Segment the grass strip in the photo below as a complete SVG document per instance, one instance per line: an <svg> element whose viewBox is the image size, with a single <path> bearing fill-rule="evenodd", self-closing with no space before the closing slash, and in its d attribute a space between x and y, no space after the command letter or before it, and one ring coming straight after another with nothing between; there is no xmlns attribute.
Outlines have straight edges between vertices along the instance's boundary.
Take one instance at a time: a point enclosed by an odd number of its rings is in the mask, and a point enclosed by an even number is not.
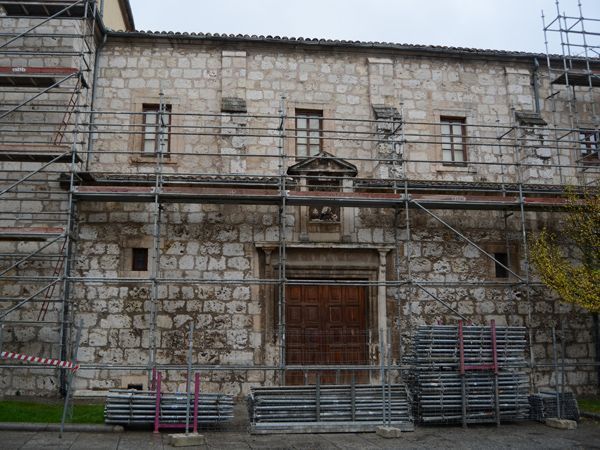
<svg viewBox="0 0 600 450"><path fill-rule="evenodd" d="M0 422L50 423L60 423L62 418L63 404L43 403L9 400L4 401L0 401ZM73 407L73 415L72 420L68 423L91 424L100 424L104 423L104 404L75 404Z"/></svg>

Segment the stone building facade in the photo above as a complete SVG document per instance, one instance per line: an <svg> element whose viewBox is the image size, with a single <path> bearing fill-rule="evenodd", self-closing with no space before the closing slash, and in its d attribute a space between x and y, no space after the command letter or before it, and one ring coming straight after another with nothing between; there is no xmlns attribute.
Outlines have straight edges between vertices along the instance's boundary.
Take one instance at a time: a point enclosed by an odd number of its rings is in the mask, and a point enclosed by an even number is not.
<svg viewBox="0 0 600 450"><path fill-rule="evenodd" d="M240 395L259 384L314 382L314 370L281 370L288 365L372 366L373 370L356 370L362 382L377 382L382 347L389 348L393 364L401 364L410 350L410 336L419 324L454 323L461 318L473 323L524 326L528 328L532 389L551 385L553 373L543 366L552 359L552 325L561 328L566 358L572 363L565 382L577 392L597 392L596 362L595 325L591 314L560 302L538 282L528 265L526 236L543 228L559 229L564 186L596 183L597 177L582 160L581 136L598 127L593 88L577 87L578 125L569 139L557 140L557 130L574 130L568 93L540 66L546 55L454 48L262 37L115 31L103 28L101 21L86 19L76 25L93 28L84 84L77 81L78 107L63 127L69 159L60 159L21 184L28 189L9 191L2 204L4 228L49 227L62 220L70 232L66 247L45 238L1 241L8 277L1 286L3 296L21 306L5 317L2 348L27 354L69 356L78 323L82 325L77 360L83 365L74 382L80 393L137 385L147 387L149 370L155 363L164 369L168 389L184 388L189 323L195 323L193 363L204 371L207 389ZM27 107L11 113L3 151L15 153L14 145L49 153L71 97L67 89L30 100ZM52 394L60 383L57 370L4 369L2 380L4 393ZM2 55L2 67L31 67L46 64L78 68L80 55L64 55L67 61L39 62ZM14 178L25 177L43 162L14 158L2 166ZM44 47L52 45L47 35L74 28L70 20L56 20L34 38ZM57 285L50 295L31 279L57 272ZM31 93L10 88L0 98L17 104ZM20 17L9 20L16 31L40 19ZM330 382L345 382L348 371L322 375ZM19 255L35 255L12 268ZM60 46L79 45L73 36Z"/></svg>

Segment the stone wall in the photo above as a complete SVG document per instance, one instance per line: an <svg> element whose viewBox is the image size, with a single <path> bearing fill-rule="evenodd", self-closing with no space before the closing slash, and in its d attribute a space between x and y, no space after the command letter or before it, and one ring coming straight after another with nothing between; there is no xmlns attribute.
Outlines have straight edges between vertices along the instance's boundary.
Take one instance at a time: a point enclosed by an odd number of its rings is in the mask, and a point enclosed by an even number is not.
<svg viewBox="0 0 600 450"><path fill-rule="evenodd" d="M404 132L409 138L403 150L405 157L412 160L405 169L409 176L423 179L504 182L516 182L518 178L514 164L520 162L527 164L523 176L527 183L578 183L577 172L572 168L555 169L556 163L574 164L578 156L576 139L563 141L560 152L551 141L556 136L550 127L528 127L510 131L517 124L514 111L533 111L536 102L532 85L534 77L542 94L551 90L545 71L533 71L533 61L510 62L479 59L406 55L368 54L358 51L338 52L324 48L318 52L253 44L233 50L207 42L181 42L176 45L165 41L124 43L114 40L102 50L97 107L105 112L102 119L130 134L100 136L97 142L95 161L98 170L123 170L123 164L137 163L136 171L152 162L136 156L142 144L133 135L141 130L135 118L116 115L117 110L140 114L143 103L158 103L160 89L175 114L190 114L171 118L177 128L171 135L171 157L166 172L183 172L191 168L199 173L237 173L271 175L278 174L277 128L281 96L285 96L284 113L293 117L297 108L323 110L325 137L322 149L359 166L359 176L390 176L375 159L381 157L377 144L356 133L377 130L374 123L343 123L341 119L374 120L373 106L394 107L403 110ZM467 152L469 163L462 169L441 164L438 121L445 116L464 117L468 128ZM548 100L540 94L541 115L548 123L561 127L569 127L566 111L567 96L560 94ZM235 113L220 118L209 115L222 113L223 100L241 100L252 117L237 118ZM289 157L295 157L294 133L288 132L284 150ZM260 137L240 130L265 128L274 130ZM210 136L196 133L220 126L230 127ZM590 123L589 108L582 108L581 123ZM335 132L346 132L345 139L335 139ZM288 130L295 128L290 118L285 124ZM582 94L582 103L593 101Z"/></svg>
<svg viewBox="0 0 600 450"><path fill-rule="evenodd" d="M395 146L379 139L386 132L375 121L374 106L401 110L408 142L403 147L404 156L414 160L401 168L409 178L433 181L516 182L521 174L528 183L577 183L579 174L573 167L555 171L554 163L572 164L575 144L557 154L546 155L548 129L513 129L516 111L533 109L533 65L530 61L395 51L347 49L252 43L236 45L214 41L159 40L151 37L130 41L111 36L101 53L90 171L98 176L154 175L156 158L140 154L143 105L165 102L172 108L169 154L162 171L197 179L208 176L247 175L257 177L278 175L296 162L294 136L279 141L280 106L286 130L294 128L295 109L322 110L325 133L348 131L347 139L323 139L323 150L356 166L357 178L381 181L397 173L377 158L390 154ZM78 202L69 319L72 324L84 321L78 360L105 368L81 370L76 379L76 389L96 391L147 383L147 368L154 335L158 364L185 364L188 323L195 323L194 363L240 367L226 371L207 371L204 387L237 395L245 394L251 385L278 382L278 372L251 368L278 363L281 343L276 333L277 295L272 280L277 277L279 231L277 207L241 205L205 205L181 203L162 204L158 261L150 258L148 271L131 270L132 248L153 249L154 204L139 202ZM339 224L309 223L307 207L290 207L285 226L291 274L300 279L309 275L327 279L354 277L372 282L368 292L369 329L392 328L395 362L407 351L412 329L422 323L455 323L456 315L434 297L474 322L529 326L534 361L546 362L552 357L551 326L564 324L567 356L588 363L594 358L589 314L561 304L538 285L528 293L520 285L503 285L495 278L493 262L425 212L410 210L410 235L403 211L373 208L342 208ZM447 210L435 213L489 252L506 251L512 254L511 269L522 278L527 273L518 211L505 220L504 212ZM39 179L33 198L7 200L2 211L20 211L19 223L43 224L43 212L64 212L66 194L56 181L63 166ZM444 116L463 117L469 127L467 166L442 165L438 121ZM61 338L53 327L28 325L8 329L2 345L27 353L56 354ZM54 393L56 386L54 371L3 371L3 386L6 393ZM542 116L553 126L569 125L562 93L549 102L541 95ZM591 366L568 372L568 385L581 393L597 389ZM526 229L536 231L545 224L555 226L559 213L526 213ZM54 265L41 261L21 266L17 273L34 277L53 272ZM8 281L0 287L3 296L25 297L35 289L35 284L15 286ZM2 243L2 252L26 254L42 244ZM181 389L185 382L182 371L168 371L166 389ZM531 376L536 386L549 386L551 373L540 369ZM32 304L17 312L20 320L34 320L40 304ZM410 278L426 286L427 292L414 284L397 289L386 282ZM549 79L537 72L541 92L550 92ZM498 130L483 125L505 124L507 137L498 141ZM372 363L377 364L378 339L370 340ZM31 166L11 163L7 166L25 174ZM57 322L62 312L57 303L49 312ZM155 275L163 280L156 283L156 305L151 302ZM9 214L3 215L4 226L18 224ZM533 164L517 174L514 162ZM228 110L233 104L249 113ZM353 191L352 181L339 189Z"/></svg>
<svg viewBox="0 0 600 450"><path fill-rule="evenodd" d="M271 208L254 206L164 205L159 277L169 281L159 283L156 308L156 361L160 364L186 364L187 332L190 321L196 325L193 359L196 364L237 366L241 369L206 373L207 387L237 395L245 394L252 385L277 382L277 371L248 370L252 367L277 364L279 348L276 325L276 296L269 287L249 280L270 279L275 271L269 272L269 265L277 266L277 212ZM389 210L350 209L358 224L350 242L331 241L324 247L304 245L301 254L296 240L289 241L288 275L297 277L306 268L318 266L322 275L340 279L342 267L367 267L364 251L377 251L383 247L391 249L399 243L400 254L386 250L385 266L386 280L406 279L409 275L428 289L387 287L385 325L392 330L394 361L408 351L411 333L419 324L456 323L458 316L441 303L433 299L432 295L474 323L485 324L494 319L498 324L530 327L535 362L548 363L552 358L551 326L565 326L567 355L581 362L593 362L593 351L590 315L548 297L546 290L535 288L528 297L523 287L497 285L492 261L438 222L421 212L411 211L412 237L408 243L403 218L397 222L398 235L393 234L394 214ZM75 284L74 295L75 321L83 319L84 327L79 356L81 362L137 366L137 370L107 370L85 371L77 378L77 390L92 390L125 387L132 382L147 383L145 368L149 359L151 295L151 273L132 273L126 265L130 248L137 246L152 246L152 206L133 203L82 203L80 211L80 235L77 248L76 276L89 279ZM511 269L521 276L525 274L518 218L509 223L506 232L495 225L502 214L494 212L437 211L441 216L488 252L509 247L514 254ZM590 367L568 372L568 385L581 393L593 390L595 372ZM181 371L167 371L167 389L181 389L185 382ZM537 388L551 384L550 371L535 370L533 379ZM528 214L527 220L535 229L546 222L545 217ZM376 318L378 309L376 295L369 295L369 309ZM100 282L103 276L129 278L128 282ZM377 338L373 338L372 364L377 364ZM336 252L334 259L324 259L323 252ZM268 248L274 249L269 264L265 257ZM374 317L368 325L374 329L379 325ZM288 228L289 238L295 234L291 224Z"/></svg>

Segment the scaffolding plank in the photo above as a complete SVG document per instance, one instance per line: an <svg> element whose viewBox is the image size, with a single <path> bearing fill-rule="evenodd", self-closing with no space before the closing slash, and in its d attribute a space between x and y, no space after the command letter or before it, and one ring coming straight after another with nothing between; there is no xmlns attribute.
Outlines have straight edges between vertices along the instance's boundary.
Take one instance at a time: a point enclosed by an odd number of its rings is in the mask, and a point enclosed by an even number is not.
<svg viewBox="0 0 600 450"><path fill-rule="evenodd" d="M73 154L70 150L70 146L60 145L18 144L20 145L8 144L0 144L0 161L31 162L49 162L53 160L62 163L67 163L73 161ZM75 162L81 162L81 158L76 153L75 158Z"/></svg>
<svg viewBox="0 0 600 450"><path fill-rule="evenodd" d="M85 2L78 4L73 0L7 0L0 0L0 6L4 7L7 16L48 17L57 13L71 5L74 5L58 17L64 18L67 17L73 18L84 17Z"/></svg>
<svg viewBox="0 0 600 450"><path fill-rule="evenodd" d="M219 203L242 204L279 204L284 196L276 189L221 188L199 187L184 187L164 186L158 196L160 202ZM351 207L391 207L402 206L405 201L404 195L394 193L307 191L286 191L287 204L292 206L321 204ZM413 200L425 207L439 209L519 209L521 205L519 196L414 194L409 197L409 207L416 207L411 204ZM155 188L151 186L76 186L73 193L79 198L98 201L145 201L150 202L155 200ZM523 201L524 206L529 209L541 209L562 208L568 201L561 197L525 197Z"/></svg>
<svg viewBox="0 0 600 450"><path fill-rule="evenodd" d="M0 66L0 86L21 87L49 87L53 85L61 78L78 73L78 69L70 67L32 67L10 66Z"/></svg>
<svg viewBox="0 0 600 450"><path fill-rule="evenodd" d="M594 71L590 72L576 71L566 71L552 81L552 84L557 84L574 86L595 87L600 87L600 72Z"/></svg>
<svg viewBox="0 0 600 450"><path fill-rule="evenodd" d="M227 203L235 203L278 204L281 198L277 190L257 189L222 188L192 187L168 187L161 188L160 197L161 201L168 202ZM76 196L87 199L113 201L117 198L121 201L155 201L155 186L75 186L74 191Z"/></svg>
<svg viewBox="0 0 600 450"><path fill-rule="evenodd" d="M21 241L42 241L60 236L64 233L64 228L58 227L0 227L0 240Z"/></svg>

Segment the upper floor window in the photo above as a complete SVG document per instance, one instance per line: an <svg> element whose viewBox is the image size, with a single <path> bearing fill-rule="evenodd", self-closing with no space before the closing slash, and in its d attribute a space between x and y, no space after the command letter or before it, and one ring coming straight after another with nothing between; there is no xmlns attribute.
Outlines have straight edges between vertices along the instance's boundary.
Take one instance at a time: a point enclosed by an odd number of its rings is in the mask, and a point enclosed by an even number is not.
<svg viewBox="0 0 600 450"><path fill-rule="evenodd" d="M442 158L444 164L460 163L465 163L467 160L466 145L466 123L465 118L459 117L440 117L441 128Z"/></svg>
<svg viewBox="0 0 600 450"><path fill-rule="evenodd" d="M161 152L164 156L168 156L170 144L170 119L171 105L164 105L162 113L158 104L143 104L143 134L142 153L148 156L155 155Z"/></svg>
<svg viewBox="0 0 600 450"><path fill-rule="evenodd" d="M323 110L317 110L296 109L295 114L296 118L295 122L296 134L296 155L300 157L313 156L322 151L322 134Z"/></svg>
<svg viewBox="0 0 600 450"><path fill-rule="evenodd" d="M591 129L580 129L579 132L579 147L582 157L586 157L595 154L597 154L600 149L600 131Z"/></svg>

